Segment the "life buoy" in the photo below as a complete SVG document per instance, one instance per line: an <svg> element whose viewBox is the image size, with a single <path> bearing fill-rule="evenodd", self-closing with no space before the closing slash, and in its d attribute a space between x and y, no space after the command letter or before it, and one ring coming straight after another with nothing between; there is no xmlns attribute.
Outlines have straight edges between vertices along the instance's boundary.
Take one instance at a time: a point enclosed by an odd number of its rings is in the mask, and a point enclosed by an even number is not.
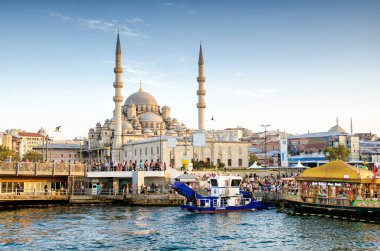
<svg viewBox="0 0 380 251"><path fill-rule="evenodd" d="M240 205L240 199L235 199L235 204L236 206Z"/></svg>

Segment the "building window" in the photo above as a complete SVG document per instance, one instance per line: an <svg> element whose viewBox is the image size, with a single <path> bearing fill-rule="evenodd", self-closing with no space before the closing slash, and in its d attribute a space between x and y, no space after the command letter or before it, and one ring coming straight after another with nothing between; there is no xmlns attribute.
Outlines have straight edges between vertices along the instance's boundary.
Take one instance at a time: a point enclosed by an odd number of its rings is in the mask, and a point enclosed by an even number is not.
<svg viewBox="0 0 380 251"><path fill-rule="evenodd" d="M147 147L145 147L145 155L147 155Z"/></svg>
<svg viewBox="0 0 380 251"><path fill-rule="evenodd" d="M71 154L69 154L70 159L71 158Z"/></svg>
<svg viewBox="0 0 380 251"><path fill-rule="evenodd" d="M106 135L107 135L107 132L103 133Z"/></svg>
<svg viewBox="0 0 380 251"><path fill-rule="evenodd" d="M63 154L61 154L61 157L63 157Z"/></svg>
<svg viewBox="0 0 380 251"><path fill-rule="evenodd" d="M217 163L220 164L221 162L221 160L219 159L217 159Z"/></svg>
<svg viewBox="0 0 380 251"><path fill-rule="evenodd" d="M238 159L238 164L240 168L242 165L242 159Z"/></svg>
<svg viewBox="0 0 380 251"><path fill-rule="evenodd" d="M153 154L153 147L151 147L151 154Z"/></svg>
<svg viewBox="0 0 380 251"><path fill-rule="evenodd" d="M76 154L74 154L74 158L76 158Z"/></svg>
<svg viewBox="0 0 380 251"><path fill-rule="evenodd" d="M136 157L137 153L137 149L135 149L135 152L134 154Z"/></svg>
<svg viewBox="0 0 380 251"><path fill-rule="evenodd" d="M139 151L140 157L142 154L142 148L140 148Z"/></svg>
<svg viewBox="0 0 380 251"><path fill-rule="evenodd" d="M228 165L230 168L232 164L232 160L230 159L228 159Z"/></svg>

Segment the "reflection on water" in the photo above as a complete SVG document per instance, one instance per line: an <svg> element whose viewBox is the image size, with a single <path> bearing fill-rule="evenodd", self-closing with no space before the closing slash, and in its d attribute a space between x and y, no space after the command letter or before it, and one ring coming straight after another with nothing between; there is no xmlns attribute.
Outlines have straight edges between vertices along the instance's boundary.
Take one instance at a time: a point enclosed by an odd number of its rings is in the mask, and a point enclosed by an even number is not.
<svg viewBox="0 0 380 251"><path fill-rule="evenodd" d="M254 212L234 213L210 215L199 215L182 211L177 207L166 208L160 207L149 207L143 208L114 206L62 207L22 209L0 212L0 248L36 250L47 249L74 249L87 250L99 248L103 249L156 250L212 249L225 250L239 249L272 250L335 250L348 249L369 250L380 249L380 225L345 221L315 217L290 216L271 210Z"/></svg>

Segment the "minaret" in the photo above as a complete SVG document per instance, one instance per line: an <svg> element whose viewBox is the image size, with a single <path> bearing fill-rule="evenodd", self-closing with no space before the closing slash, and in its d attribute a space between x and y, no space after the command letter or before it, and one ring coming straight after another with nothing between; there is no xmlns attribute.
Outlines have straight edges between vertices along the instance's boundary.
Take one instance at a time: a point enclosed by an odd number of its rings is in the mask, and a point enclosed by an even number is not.
<svg viewBox="0 0 380 251"><path fill-rule="evenodd" d="M353 136L353 129L352 116L350 119L350 128L351 136Z"/></svg>
<svg viewBox="0 0 380 251"><path fill-rule="evenodd" d="M122 53L121 55L120 37L118 32L117 38L116 53L116 59L114 71L115 75L115 81L113 85L115 89L115 96L112 98L115 103L115 128L113 141L112 146L113 150L119 150L122 146L122 129L121 108L123 100L122 91L123 86L122 77L123 68L121 66L121 61ZM115 153L117 156L119 151L115 151L112 155L113 155L113 160L116 161L121 157L116 158Z"/></svg>
<svg viewBox="0 0 380 251"><path fill-rule="evenodd" d="M202 46L200 45L199 57L198 66L198 74L197 81L199 85L197 92L198 98L197 109L198 107L198 131L202 133L205 129L204 120L204 114L206 106L205 97L206 93L205 86L204 67L204 63L202 50Z"/></svg>

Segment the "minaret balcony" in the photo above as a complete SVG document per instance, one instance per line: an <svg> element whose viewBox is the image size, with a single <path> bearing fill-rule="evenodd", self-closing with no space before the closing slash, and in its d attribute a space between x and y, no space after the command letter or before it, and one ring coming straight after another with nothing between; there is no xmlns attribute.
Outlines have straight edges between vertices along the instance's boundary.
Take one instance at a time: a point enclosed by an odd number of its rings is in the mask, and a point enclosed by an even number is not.
<svg viewBox="0 0 380 251"><path fill-rule="evenodd" d="M197 103L197 108L206 108L206 103Z"/></svg>
<svg viewBox="0 0 380 251"><path fill-rule="evenodd" d="M114 88L122 88L123 86L123 82L122 81L118 81L113 83Z"/></svg>
<svg viewBox="0 0 380 251"><path fill-rule="evenodd" d="M113 100L115 103L118 102L123 102L123 96L115 96L114 95Z"/></svg>
<svg viewBox="0 0 380 251"><path fill-rule="evenodd" d="M197 82L205 82L206 78L204 77L197 77Z"/></svg>
<svg viewBox="0 0 380 251"><path fill-rule="evenodd" d="M119 67L115 67L114 69L114 73L123 73L123 68Z"/></svg>
<svg viewBox="0 0 380 251"><path fill-rule="evenodd" d="M197 95L206 95L206 90L202 89L198 90L197 91Z"/></svg>

